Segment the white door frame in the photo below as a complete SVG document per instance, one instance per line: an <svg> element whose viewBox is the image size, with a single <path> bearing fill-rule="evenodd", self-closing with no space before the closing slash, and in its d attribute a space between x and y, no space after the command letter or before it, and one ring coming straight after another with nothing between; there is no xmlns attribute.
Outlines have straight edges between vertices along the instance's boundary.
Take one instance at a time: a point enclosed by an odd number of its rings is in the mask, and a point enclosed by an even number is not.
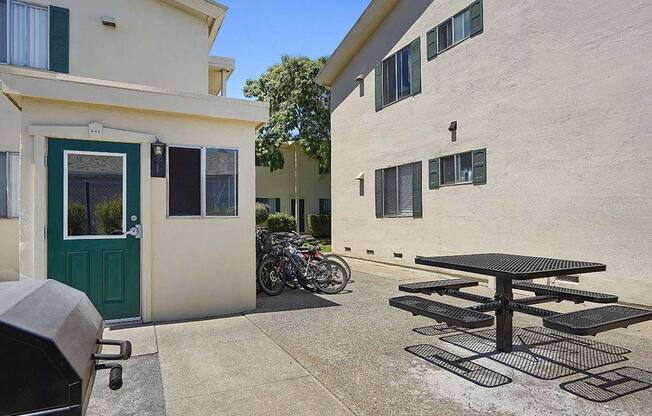
<svg viewBox="0 0 652 416"><path fill-rule="evenodd" d="M151 179L149 174L150 156L151 150L149 145L157 140L155 135L144 133L106 128L97 123L81 126L69 126L49 125L43 126L29 125L28 130L28 135L33 137L34 151L33 155L34 169L32 219L30 224L20 219L20 235L25 235L32 238L34 246L32 253L26 253L28 258L24 258L22 251L19 261L21 270L34 270L31 277L43 279L47 278L47 240L45 234L47 223L47 168L45 164L48 138L97 141L104 141L140 144L141 188L140 196L141 212L141 222L144 232L141 240L141 317L144 322L151 322L152 312L151 243Z"/></svg>

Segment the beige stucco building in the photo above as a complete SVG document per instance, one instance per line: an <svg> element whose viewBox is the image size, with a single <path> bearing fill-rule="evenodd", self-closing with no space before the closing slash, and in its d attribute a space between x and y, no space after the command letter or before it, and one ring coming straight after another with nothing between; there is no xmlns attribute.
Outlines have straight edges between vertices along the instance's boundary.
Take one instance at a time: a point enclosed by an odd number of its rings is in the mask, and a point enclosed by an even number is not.
<svg viewBox="0 0 652 416"><path fill-rule="evenodd" d="M357 257L414 266L414 256L498 252L603 262L608 272L581 276L579 287L618 294L623 302L652 305L652 196L647 172L652 172L652 70L652 4L648 1L525 2L516 0L472 2L417 0L374 0L342 42L317 80L332 87L332 162L333 250ZM359 194L360 179L365 182L366 193Z"/></svg>
<svg viewBox="0 0 652 416"><path fill-rule="evenodd" d="M281 151L284 158L284 168L272 171L256 161L256 201L269 205L272 212L284 212L294 215L298 220L298 227L300 232L309 232L308 214L331 214L330 174L320 174L318 161L310 158L294 143L281 145Z"/></svg>
<svg viewBox="0 0 652 416"><path fill-rule="evenodd" d="M9 208L18 204L18 218L0 218L0 280L55 278L86 291L106 319L172 320L234 313L255 308L254 263L232 260L254 257L255 130L268 120L268 105L226 97L227 78L234 69L233 59L208 55L228 9L212 0L45 0L23 2L0 0L0 32L9 47L0 54L0 156L19 153L20 177L0 176L8 183L19 183L19 195L5 194ZM30 31L17 30L24 18L30 20Z"/></svg>

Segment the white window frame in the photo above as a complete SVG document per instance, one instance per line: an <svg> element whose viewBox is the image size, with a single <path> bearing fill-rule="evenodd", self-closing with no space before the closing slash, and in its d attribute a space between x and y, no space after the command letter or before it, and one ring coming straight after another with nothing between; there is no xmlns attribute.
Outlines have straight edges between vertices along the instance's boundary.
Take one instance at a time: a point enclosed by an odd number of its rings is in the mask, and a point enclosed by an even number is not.
<svg viewBox="0 0 652 416"><path fill-rule="evenodd" d="M382 189L383 195L383 218L414 218L414 210L409 214L401 214L400 205L400 194L399 167L404 166L412 166L414 162L410 163L406 163L399 165L389 166L382 169L383 181L383 185ZM396 179L396 194L397 214L385 214L385 177L387 169L395 169Z"/></svg>
<svg viewBox="0 0 652 416"><path fill-rule="evenodd" d="M411 75L412 77L412 58L411 43L383 59L381 63L381 80L383 87L383 92L382 96L383 108L396 103L412 96L412 88L413 90ZM408 65L409 69L408 78L410 81L410 93L402 97L399 97L399 78L398 55L406 49L410 52L409 55L409 61ZM395 79L395 86L396 96L395 100L391 102L385 103L385 93L384 89L385 83L385 74L384 63L393 57L394 57Z"/></svg>
<svg viewBox="0 0 652 416"><path fill-rule="evenodd" d="M20 152L0 151L0 155L5 155L6 161L5 171L6 185L5 189L6 201L6 207L7 217L0 217L0 220L8 220L15 219L19 218L19 206L15 207L18 215L12 217L10 208L13 199L13 195L11 191L11 184L13 180L18 180L18 188L20 193ZM14 178L11 174L11 156L18 156L19 160L19 174L18 178Z"/></svg>
<svg viewBox="0 0 652 416"><path fill-rule="evenodd" d="M50 70L50 7L36 4L27 1L7 0L5 5L6 11L6 62L0 61L0 64L4 64L36 69L41 70ZM46 60L47 64L47 68L41 68L19 65L10 62L11 51L10 49L11 41L10 34L11 36L10 23L11 19L10 15L11 5L12 3L23 4L30 7L47 11L48 18L46 41L46 47L45 47L47 55Z"/></svg>
<svg viewBox="0 0 652 416"><path fill-rule="evenodd" d="M95 240L118 239L126 239L127 203L127 154L123 153L92 151L63 150L63 157L63 240ZM123 194L122 203L123 214L122 217L122 235L94 235L72 236L68 235L68 159L69 155L111 156L122 158L122 196Z"/></svg>
<svg viewBox="0 0 652 416"><path fill-rule="evenodd" d="M178 144L171 144L166 146L166 219L205 219L214 218L219 219L240 218L240 195L239 188L240 170L239 155L240 149L236 147L224 147ZM169 150L172 148L179 148L200 149L200 161L201 165L200 170L200 215L170 215L170 202L169 179L170 175L169 166ZM207 215L206 200L206 149L214 150L226 150L235 151L236 156L235 167L236 185L235 183L236 195L236 215Z"/></svg>
<svg viewBox="0 0 652 416"><path fill-rule="evenodd" d="M441 187L471 184L473 183L473 151L468 151L451 155L447 155L439 158L439 186ZM471 179L468 181L460 181L459 174L460 159L462 155L466 155L471 154ZM455 183L443 183L444 174L443 163L443 159L451 157L452 156L454 160L454 169Z"/></svg>
<svg viewBox="0 0 652 416"><path fill-rule="evenodd" d="M470 7L467 7L449 18L440 23L436 28L437 40L436 44L437 46L437 54L442 53L446 51L459 44L465 40L470 38L470 27L469 30L469 36L466 36L459 40L455 42L455 17L463 13L470 12ZM448 23L450 20L451 24L451 37L452 43L444 49L439 49L439 28L444 24ZM470 19L469 22L470 25Z"/></svg>

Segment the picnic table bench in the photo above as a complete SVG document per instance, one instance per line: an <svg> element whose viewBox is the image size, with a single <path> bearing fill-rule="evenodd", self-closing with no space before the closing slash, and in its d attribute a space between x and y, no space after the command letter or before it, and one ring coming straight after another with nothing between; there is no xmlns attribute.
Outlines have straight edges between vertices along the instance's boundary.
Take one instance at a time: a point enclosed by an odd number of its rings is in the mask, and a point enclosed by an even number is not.
<svg viewBox="0 0 652 416"><path fill-rule="evenodd" d="M618 301L618 297L614 295L534 283L526 280L564 275L606 271L605 264L496 253L432 257L417 257L415 261L419 264L492 276L496 277L496 292L493 298L461 291L460 289L477 286L478 282L471 279L455 279L401 284L398 289L404 292L429 295L451 296L480 303L469 307L460 307L412 295L392 298L389 302L391 306L453 326L464 328L479 328L493 325L494 317L484 312L495 311L497 351L512 351L513 313L518 312L543 318L543 325L548 328L576 335L590 335L647 321L652 319L652 311L621 305L612 305L567 313L560 313L532 306L539 303L569 301L575 302L614 303ZM535 296L518 299L513 298L513 288L535 293Z"/></svg>

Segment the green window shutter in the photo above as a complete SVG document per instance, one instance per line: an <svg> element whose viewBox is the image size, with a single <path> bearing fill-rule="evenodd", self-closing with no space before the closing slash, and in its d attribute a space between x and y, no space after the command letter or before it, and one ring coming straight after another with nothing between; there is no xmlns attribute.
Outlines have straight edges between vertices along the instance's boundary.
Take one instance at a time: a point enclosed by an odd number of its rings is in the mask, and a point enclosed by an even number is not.
<svg viewBox="0 0 652 416"><path fill-rule="evenodd" d="M434 59L437 55L437 39L438 33L437 26L427 33L427 59L430 60Z"/></svg>
<svg viewBox="0 0 652 416"><path fill-rule="evenodd" d="M382 169L375 170L375 202L376 218L383 218L383 173Z"/></svg>
<svg viewBox="0 0 652 416"><path fill-rule="evenodd" d="M69 73L69 9L51 6L49 7L50 31L49 41L50 45L50 56L49 69L56 72Z"/></svg>
<svg viewBox="0 0 652 416"><path fill-rule="evenodd" d="M439 170L439 159L435 158L428 161L429 171L429 189L437 189L440 187Z"/></svg>
<svg viewBox="0 0 652 416"><path fill-rule="evenodd" d="M475 0L470 6L470 36L475 36L483 31L483 5L482 0Z"/></svg>
<svg viewBox="0 0 652 416"><path fill-rule="evenodd" d="M375 67L375 107L376 111L381 110L383 105L382 88L382 62Z"/></svg>
<svg viewBox="0 0 652 416"><path fill-rule="evenodd" d="M421 57L420 38L416 38L411 44L411 81L412 95L415 95L421 93Z"/></svg>
<svg viewBox="0 0 652 416"><path fill-rule="evenodd" d="M473 150L473 181L474 185L479 185L487 183L487 174L486 149Z"/></svg>
<svg viewBox="0 0 652 416"><path fill-rule="evenodd" d="M275 198L275 204L277 212L281 212L281 199L279 198Z"/></svg>
<svg viewBox="0 0 652 416"><path fill-rule="evenodd" d="M412 174L413 190L412 188L413 217L416 218L423 218L422 207L422 162L420 161L412 164L413 171Z"/></svg>

